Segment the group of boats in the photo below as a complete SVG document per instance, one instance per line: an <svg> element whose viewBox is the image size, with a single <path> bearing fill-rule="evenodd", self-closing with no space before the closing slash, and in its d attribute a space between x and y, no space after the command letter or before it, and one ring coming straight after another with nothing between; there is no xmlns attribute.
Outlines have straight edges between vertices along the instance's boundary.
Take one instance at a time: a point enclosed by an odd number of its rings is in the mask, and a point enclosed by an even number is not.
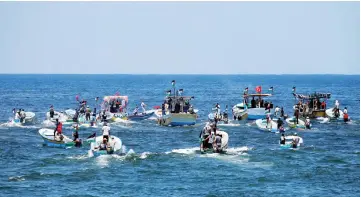
<svg viewBox="0 0 361 197"><path fill-rule="evenodd" d="M167 90L165 98L160 106L156 106L150 110L145 110L145 103L141 103L141 110L136 106L133 112L128 112L128 96L122 96L118 94L111 96L104 96L101 104L98 105L98 96L95 100L100 111L97 114L97 107L91 109L85 100L80 101L78 96L75 96L80 105L75 109L67 109L63 111L55 111L52 105L46 115L46 120L54 124L39 130L39 134L42 138L46 146L66 148L69 147L89 145L90 149L89 155L104 154L112 154L121 151L122 147L122 142L117 136L110 136L105 143L113 144L111 151L97 149L104 141L103 136L96 136L96 133L83 140L76 138L72 139L63 134L60 140L55 135L54 126L63 125L72 125L77 132L80 128L85 128L103 126L108 123L125 121L129 120L134 121L139 121L153 117L157 120L157 124L164 126L178 126L195 125L198 117L198 110L194 108L191 102L194 98L193 96L183 96L183 89L176 89L174 79L172 82L172 90ZM306 95L296 94L294 89L293 95L298 102L294 106L294 116L289 116L284 113L283 108L275 107L273 103L266 99L273 95L268 93L262 93L260 86L256 86L256 93L248 94L248 86L243 93L243 102L236 104L232 107L232 113L228 115L228 105L222 113L218 102L208 117L209 121L202 132L201 137L201 151L206 152L207 146L211 151L220 152L226 152L228 145L228 134L220 128L224 126L233 125L239 125L240 122L249 120L254 121L258 128L263 131L279 133L283 133L287 130L292 129L311 129L312 124L309 119L315 119L324 121L332 119L347 121L349 120L347 112L339 109L339 104L332 108L326 109L325 101L331 97L331 93L317 93ZM31 112L25 112L22 108L18 111L14 111L15 115L13 121L14 124L27 124L33 122L35 118L35 113ZM288 126L288 128L284 128L284 120ZM210 142L212 145L207 144L211 136ZM285 139L295 138L291 136ZM206 138L207 143L203 144ZM271 89L273 93L273 86Z"/></svg>

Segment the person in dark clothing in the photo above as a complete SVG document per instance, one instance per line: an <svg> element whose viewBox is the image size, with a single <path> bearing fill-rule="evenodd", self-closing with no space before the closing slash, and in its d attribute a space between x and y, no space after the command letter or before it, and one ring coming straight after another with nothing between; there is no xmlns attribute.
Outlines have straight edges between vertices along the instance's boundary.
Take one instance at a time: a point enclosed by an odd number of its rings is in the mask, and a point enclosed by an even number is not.
<svg viewBox="0 0 361 197"><path fill-rule="evenodd" d="M284 110L282 106L281 110L280 114L281 112L280 117L284 117Z"/></svg>
<svg viewBox="0 0 361 197"><path fill-rule="evenodd" d="M76 108L76 111L73 117L73 122L78 122L79 112Z"/></svg>
<svg viewBox="0 0 361 197"><path fill-rule="evenodd" d="M280 128L283 124L283 120L282 122L281 118L278 118L277 123L277 129L281 129Z"/></svg>
<svg viewBox="0 0 361 197"><path fill-rule="evenodd" d="M256 108L256 102L254 98L255 97L252 97L251 104L251 108Z"/></svg>
<svg viewBox="0 0 361 197"><path fill-rule="evenodd" d="M260 108L263 108L264 106L264 100L262 98L260 101Z"/></svg>
<svg viewBox="0 0 361 197"><path fill-rule="evenodd" d="M51 104L49 112L50 114L50 118L53 118L54 116L54 109L52 105Z"/></svg>
<svg viewBox="0 0 361 197"><path fill-rule="evenodd" d="M162 115L165 115L165 103L163 103L162 106L161 110L162 108Z"/></svg>
<svg viewBox="0 0 361 197"><path fill-rule="evenodd" d="M295 116L296 124L298 124L299 115L299 111L297 107L295 110Z"/></svg>

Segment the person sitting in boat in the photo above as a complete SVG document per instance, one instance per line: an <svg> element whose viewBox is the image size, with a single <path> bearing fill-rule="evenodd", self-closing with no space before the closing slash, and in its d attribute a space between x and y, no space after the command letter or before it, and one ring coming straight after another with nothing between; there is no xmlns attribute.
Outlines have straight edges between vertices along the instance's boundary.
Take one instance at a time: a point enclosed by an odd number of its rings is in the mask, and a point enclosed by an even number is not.
<svg viewBox="0 0 361 197"><path fill-rule="evenodd" d="M195 113L192 105L191 105L188 110L188 111L190 114L194 114Z"/></svg>
<svg viewBox="0 0 361 197"><path fill-rule="evenodd" d="M106 125L108 124L106 122L103 124L102 131L103 138L107 138L105 139L109 140L110 132L110 127Z"/></svg>
<svg viewBox="0 0 361 197"><path fill-rule="evenodd" d="M214 152L218 153L222 151L222 135L218 133L217 133L215 137L214 144Z"/></svg>
<svg viewBox="0 0 361 197"><path fill-rule="evenodd" d="M135 117L138 113L138 107L137 105L133 112L133 114Z"/></svg>
<svg viewBox="0 0 361 197"><path fill-rule="evenodd" d="M308 116L305 121L306 130L307 129L311 129L311 124L310 119Z"/></svg>
<svg viewBox="0 0 361 197"><path fill-rule="evenodd" d="M56 119L56 128L54 130L54 138L55 140L60 139L61 142L63 140L62 129L62 123L58 121L60 120Z"/></svg>
<svg viewBox="0 0 361 197"><path fill-rule="evenodd" d="M143 111L143 114L146 114L146 108L145 110L146 105L142 100L141 105L141 107Z"/></svg>
<svg viewBox="0 0 361 197"><path fill-rule="evenodd" d="M54 112L55 114L54 110L53 105L51 105L49 111L50 118L53 118L54 116Z"/></svg>
<svg viewBox="0 0 361 197"><path fill-rule="evenodd" d="M282 127L284 123L283 122L280 117L279 119L278 117L277 124L277 128L279 131L280 127Z"/></svg>
<svg viewBox="0 0 361 197"><path fill-rule="evenodd" d="M108 154L110 154L114 153L114 149L116 142L113 136L110 141L108 141L106 149Z"/></svg>
<svg viewBox="0 0 361 197"><path fill-rule="evenodd" d="M286 139L283 133L280 138L280 143L281 145L285 145Z"/></svg>
<svg viewBox="0 0 361 197"><path fill-rule="evenodd" d="M100 150L107 150L107 146L108 142L107 144L107 138L103 138L103 140L100 144L99 147L96 147Z"/></svg>
<svg viewBox="0 0 361 197"><path fill-rule="evenodd" d="M294 136L292 142L292 148L297 148L298 144L299 144L299 140L300 140L297 134L298 133L294 133Z"/></svg>
<svg viewBox="0 0 361 197"><path fill-rule="evenodd" d="M283 125L279 127L279 131L280 133L284 133L285 131L284 127L283 126Z"/></svg>

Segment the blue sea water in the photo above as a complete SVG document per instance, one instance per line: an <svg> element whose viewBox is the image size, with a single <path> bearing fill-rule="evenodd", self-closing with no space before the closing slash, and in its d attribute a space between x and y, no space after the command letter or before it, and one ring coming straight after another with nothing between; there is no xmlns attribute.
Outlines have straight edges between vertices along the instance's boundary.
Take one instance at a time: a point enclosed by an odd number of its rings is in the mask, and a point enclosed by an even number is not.
<svg viewBox="0 0 361 197"><path fill-rule="evenodd" d="M0 126L0 196L360 196L360 76L334 75L0 75L0 123L6 123L12 115L12 108L23 108L36 113L37 121L34 125L23 127ZM150 107L160 105L174 78L176 86L184 89L184 94L194 96L193 104L199 111L199 118L196 126L182 127L159 127L154 120L146 120L130 124L111 125L113 134L121 138L128 151L132 149L136 153L123 156L103 156L88 159L86 147L77 149L62 149L43 147L41 138L38 133L50 104L58 111L76 107L75 95L87 99L91 105L95 105L94 97L114 94L118 92L122 95L128 95L131 108L143 101ZM291 94L293 85L298 93L328 92L333 94L327 105L332 106L336 98L340 100L341 107L347 106L353 123L347 124L337 122L321 123L313 122L313 129L309 131L296 131L304 140L304 146L298 150L280 150L278 144L279 134L260 132L252 121L236 126L223 129L229 134L229 154L225 155L213 154L201 155L196 152L199 146L198 136L212 107L218 102L223 109L226 104L230 107L240 102L243 89L248 86L251 92L259 84L265 93L270 86L274 87L274 94L270 99L274 104L285 108L286 113L291 114L295 100ZM80 137L86 137L96 130L100 135L100 129L81 130ZM65 134L71 135L71 129L65 129Z"/></svg>

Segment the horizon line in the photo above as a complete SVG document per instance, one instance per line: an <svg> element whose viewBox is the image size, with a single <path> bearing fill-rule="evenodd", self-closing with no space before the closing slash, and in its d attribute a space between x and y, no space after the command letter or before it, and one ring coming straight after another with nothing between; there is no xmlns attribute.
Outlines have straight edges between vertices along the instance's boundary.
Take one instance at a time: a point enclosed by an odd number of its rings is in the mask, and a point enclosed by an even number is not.
<svg viewBox="0 0 361 197"><path fill-rule="evenodd" d="M335 73L336 74L329 73L325 74L321 73L311 73L313 74L307 73L289 73L278 74L274 73L266 74L257 74L253 73L245 74L212 74L192 73L152 73L148 74L140 73L114 73L116 74L108 73L0 73L0 75L228 75L232 76L241 75L358 75L359 77L360 73L356 74L345 74L339 73L341 74Z"/></svg>

